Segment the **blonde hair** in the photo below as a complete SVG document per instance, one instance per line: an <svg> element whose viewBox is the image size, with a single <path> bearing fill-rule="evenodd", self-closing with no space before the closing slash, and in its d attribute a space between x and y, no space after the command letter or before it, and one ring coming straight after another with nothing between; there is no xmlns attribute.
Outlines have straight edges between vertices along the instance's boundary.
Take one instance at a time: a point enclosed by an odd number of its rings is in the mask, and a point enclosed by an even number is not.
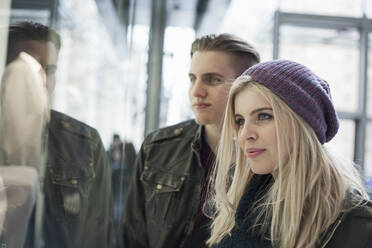
<svg viewBox="0 0 372 248"><path fill-rule="evenodd" d="M361 194L359 205L362 200L367 198L357 171L352 162L346 162L338 160L323 147L310 125L291 109L277 96L261 84L238 78L231 89L224 120L211 186L214 205L216 211L211 228L211 236L207 242L210 245L216 244L231 233L235 225L235 215L239 203L253 174L242 151L236 143L237 129L234 116L234 101L236 96L246 88L262 95L272 106L278 142L278 155L285 149L289 152L288 158L285 162L279 155L278 169L275 173L275 179L264 196L258 201L259 206L254 209L258 211L254 226L259 226L258 231L263 235L268 231L270 235L269 239L274 246L287 248L296 247L315 247L321 235L336 219L343 210L343 205L347 190L352 189ZM289 134L283 134L282 127L289 124Z"/></svg>

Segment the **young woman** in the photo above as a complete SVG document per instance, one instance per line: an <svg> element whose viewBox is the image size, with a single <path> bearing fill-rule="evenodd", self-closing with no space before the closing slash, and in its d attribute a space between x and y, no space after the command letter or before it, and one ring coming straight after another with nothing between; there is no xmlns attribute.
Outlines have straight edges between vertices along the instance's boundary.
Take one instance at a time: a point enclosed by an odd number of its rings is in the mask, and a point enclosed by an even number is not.
<svg viewBox="0 0 372 248"><path fill-rule="evenodd" d="M242 74L234 83L229 96L216 163L213 188L213 199L216 210L213 220L211 236L207 243L211 247L278 247L282 248L333 247L372 247L372 205L369 201L353 163L331 155L323 145L334 137L338 130L339 124L338 118L332 102L328 84L303 65L287 60L276 60L255 65Z"/></svg>

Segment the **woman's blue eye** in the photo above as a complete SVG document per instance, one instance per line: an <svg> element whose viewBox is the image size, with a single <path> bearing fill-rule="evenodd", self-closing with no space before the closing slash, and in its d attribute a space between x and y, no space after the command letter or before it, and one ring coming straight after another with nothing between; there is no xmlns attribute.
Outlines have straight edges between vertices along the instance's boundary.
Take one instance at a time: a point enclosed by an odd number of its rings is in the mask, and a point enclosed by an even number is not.
<svg viewBox="0 0 372 248"><path fill-rule="evenodd" d="M257 119L260 120L271 120L273 119L273 115L265 113L259 113Z"/></svg>

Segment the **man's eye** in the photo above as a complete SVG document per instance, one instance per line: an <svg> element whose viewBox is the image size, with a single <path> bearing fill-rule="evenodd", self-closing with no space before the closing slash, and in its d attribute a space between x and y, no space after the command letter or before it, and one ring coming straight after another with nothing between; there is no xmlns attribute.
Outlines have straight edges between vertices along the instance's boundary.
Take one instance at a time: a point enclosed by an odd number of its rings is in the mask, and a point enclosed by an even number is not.
<svg viewBox="0 0 372 248"><path fill-rule="evenodd" d="M243 118L239 117L238 116L235 120L236 125L240 127L241 126L243 126L245 121L244 120Z"/></svg>
<svg viewBox="0 0 372 248"><path fill-rule="evenodd" d="M217 84L222 82L222 80L216 77L209 77L204 80L208 83L213 84Z"/></svg>
<svg viewBox="0 0 372 248"><path fill-rule="evenodd" d="M223 81L218 78L212 78L210 81L215 83L219 82Z"/></svg>
<svg viewBox="0 0 372 248"><path fill-rule="evenodd" d="M191 84L194 84L196 79L195 78L191 78L191 76L189 79Z"/></svg>
<svg viewBox="0 0 372 248"><path fill-rule="evenodd" d="M266 113L259 113L257 117L257 120L261 121L264 120L271 120L273 119L273 115Z"/></svg>

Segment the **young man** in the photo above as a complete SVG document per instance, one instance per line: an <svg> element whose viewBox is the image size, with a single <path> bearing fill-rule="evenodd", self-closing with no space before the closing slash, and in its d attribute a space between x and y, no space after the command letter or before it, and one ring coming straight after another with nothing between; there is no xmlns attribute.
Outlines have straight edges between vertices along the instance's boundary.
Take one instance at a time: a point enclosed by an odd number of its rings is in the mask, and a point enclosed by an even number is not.
<svg viewBox="0 0 372 248"><path fill-rule="evenodd" d="M160 129L147 136L143 143L137 159L136 170L132 179L127 198L123 222L123 244L125 248L136 248L149 247L153 248L174 247L204 247L206 240L209 236L209 220L203 212L203 206L206 199L206 195L209 173L214 162L224 112L229 90L234 79L251 66L259 62L259 54L252 46L237 37L227 34L222 34L217 36L213 35L203 37L194 41L191 51L191 63L189 75L191 81L189 95L195 119L172 126Z"/></svg>
<svg viewBox="0 0 372 248"><path fill-rule="evenodd" d="M84 247L110 247L112 204L110 169L103 145L98 133L95 129L64 114L51 110L49 123L47 127L48 132L47 139L47 158L44 185L43 189L45 197L45 207L42 236L46 247L58 248L73 247L79 248ZM54 77L57 66L57 60L61 43L59 35L47 27L40 24L27 22L13 24L9 28L9 36L7 60L7 64L17 59L21 52L25 52L37 60L46 74L46 87L50 96L53 91L55 83ZM25 247L33 247L35 214L30 219L28 235ZM9 87L12 83L12 78L18 78L15 71L14 76L10 75L7 83ZM18 161L7 161L16 165Z"/></svg>

